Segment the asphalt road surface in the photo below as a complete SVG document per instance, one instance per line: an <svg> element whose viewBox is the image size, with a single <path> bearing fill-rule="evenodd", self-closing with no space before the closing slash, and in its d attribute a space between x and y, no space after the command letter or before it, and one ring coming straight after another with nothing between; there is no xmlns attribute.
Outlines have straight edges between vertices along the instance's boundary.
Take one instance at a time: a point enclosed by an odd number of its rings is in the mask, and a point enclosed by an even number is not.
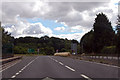
<svg viewBox="0 0 120 80"><path fill-rule="evenodd" d="M9 66L9 68L3 69L5 70L1 71L2 73L2 78L49 78L76 78L80 80L81 79L90 80L94 80L96 78L106 78L110 79L115 78L119 78L120 76L119 71L120 71L118 67L114 66L107 65L103 64L85 61L73 59L71 58L55 56L30 56L28 57L23 57L23 59L14 64Z"/></svg>

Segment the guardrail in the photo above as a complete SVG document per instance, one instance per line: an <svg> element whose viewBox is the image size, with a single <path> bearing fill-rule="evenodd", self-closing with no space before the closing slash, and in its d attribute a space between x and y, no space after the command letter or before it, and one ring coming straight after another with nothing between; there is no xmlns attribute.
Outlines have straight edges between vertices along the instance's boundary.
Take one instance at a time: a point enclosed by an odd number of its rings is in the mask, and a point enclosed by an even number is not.
<svg viewBox="0 0 120 80"><path fill-rule="evenodd" d="M99 59L97 58L102 59L109 59L120 60L120 57L116 57L106 56L81 56L84 57L92 58L96 59L94 58Z"/></svg>
<svg viewBox="0 0 120 80"><path fill-rule="evenodd" d="M5 59L1 59L0 62L0 63L4 64L10 62L14 60L21 59L23 57L21 56L16 56L18 57L14 57Z"/></svg>

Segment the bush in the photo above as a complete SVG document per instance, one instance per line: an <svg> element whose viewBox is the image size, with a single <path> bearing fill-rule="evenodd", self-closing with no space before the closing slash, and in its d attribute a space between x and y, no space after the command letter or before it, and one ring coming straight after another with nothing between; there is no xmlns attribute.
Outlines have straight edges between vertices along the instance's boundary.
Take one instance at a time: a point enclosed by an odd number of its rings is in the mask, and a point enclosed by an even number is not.
<svg viewBox="0 0 120 80"><path fill-rule="evenodd" d="M101 51L101 53L108 54L115 54L116 52L116 46L105 46Z"/></svg>
<svg viewBox="0 0 120 80"><path fill-rule="evenodd" d="M27 52L27 48L26 48L19 46L14 46L14 53L21 54L26 54Z"/></svg>
<svg viewBox="0 0 120 80"><path fill-rule="evenodd" d="M54 53L55 52L53 47L45 47L45 54L48 55L53 55Z"/></svg>

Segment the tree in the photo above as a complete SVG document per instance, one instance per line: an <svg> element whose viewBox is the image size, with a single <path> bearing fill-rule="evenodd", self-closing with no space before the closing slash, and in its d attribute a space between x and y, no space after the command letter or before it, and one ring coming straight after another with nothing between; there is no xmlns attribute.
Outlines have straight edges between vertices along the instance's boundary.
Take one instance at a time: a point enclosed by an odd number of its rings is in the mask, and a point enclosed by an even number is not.
<svg viewBox="0 0 120 80"><path fill-rule="evenodd" d="M116 46L116 50L119 55L120 53L120 15L118 15L117 24L116 28L117 32L117 37Z"/></svg>
<svg viewBox="0 0 120 80"><path fill-rule="evenodd" d="M111 25L111 21L110 23L109 21L105 14L101 13L99 13L95 19L95 22L93 26L94 34L94 41L93 39L94 43L94 52L96 53L100 53L103 47L106 46L111 46L113 43L114 36L114 32Z"/></svg>
<svg viewBox="0 0 120 80"><path fill-rule="evenodd" d="M22 52L19 51L20 49L24 51L24 50L20 48L28 48L32 49L30 48L37 50L39 48L41 54L45 54L50 55L54 53L55 53L56 49L57 50L60 52L65 52L63 51L67 52L65 51L71 51L71 44L72 40L62 39L54 37L42 36L44 37L38 38L34 37L30 37L26 36L28 37L22 37L15 39L15 44L16 48L14 49L16 53L24 53ZM75 39L74 41L78 43ZM27 52L23 52L25 53Z"/></svg>
<svg viewBox="0 0 120 80"><path fill-rule="evenodd" d="M19 54L24 54L28 53L28 49L24 47L19 46L15 46L14 49L14 53Z"/></svg>
<svg viewBox="0 0 120 80"><path fill-rule="evenodd" d="M11 43L13 43L14 39L15 38L11 37L11 34L7 34L9 33L5 31L4 28L1 27L2 33L2 44Z"/></svg>
<svg viewBox="0 0 120 80"><path fill-rule="evenodd" d="M0 35L2 39L2 58L14 57L13 56L13 47L14 37L11 36L11 34L7 34L9 33L5 31L3 27L1 27L1 22L0 25L0 33L1 31L2 35Z"/></svg>
<svg viewBox="0 0 120 80"><path fill-rule="evenodd" d="M53 55L55 52L53 47L45 47L45 52L44 50L45 54L49 55Z"/></svg>
<svg viewBox="0 0 120 80"><path fill-rule="evenodd" d="M81 38L80 45L82 49L82 51L86 53L90 53L93 52L93 42L94 44L93 39L93 33L94 33L92 29L91 31L87 33Z"/></svg>

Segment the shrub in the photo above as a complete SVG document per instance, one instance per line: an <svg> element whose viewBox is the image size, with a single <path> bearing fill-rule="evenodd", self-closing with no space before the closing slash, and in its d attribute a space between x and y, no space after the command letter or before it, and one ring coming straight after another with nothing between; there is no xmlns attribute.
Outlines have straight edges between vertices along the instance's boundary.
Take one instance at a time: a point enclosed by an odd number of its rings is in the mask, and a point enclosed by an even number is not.
<svg viewBox="0 0 120 80"><path fill-rule="evenodd" d="M108 54L115 54L116 52L116 46L105 46L101 51L101 53Z"/></svg>
<svg viewBox="0 0 120 80"><path fill-rule="evenodd" d="M22 54L26 54L27 52L27 48L22 47L18 46L14 46L14 53Z"/></svg>

